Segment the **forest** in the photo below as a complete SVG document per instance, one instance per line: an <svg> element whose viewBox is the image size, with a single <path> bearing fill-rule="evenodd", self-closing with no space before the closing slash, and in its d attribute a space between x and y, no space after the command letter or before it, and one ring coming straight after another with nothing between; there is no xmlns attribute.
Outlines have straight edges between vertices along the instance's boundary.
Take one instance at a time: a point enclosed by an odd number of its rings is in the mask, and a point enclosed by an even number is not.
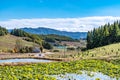
<svg viewBox="0 0 120 80"><path fill-rule="evenodd" d="M100 28L94 28L94 30L88 32L87 35L87 49L90 49L102 46L108 45L114 43L120 42L120 22L118 21L117 21L112 24L109 23L99 27Z"/></svg>
<svg viewBox="0 0 120 80"><path fill-rule="evenodd" d="M8 34L8 30L7 29L0 26L0 36L2 36Z"/></svg>

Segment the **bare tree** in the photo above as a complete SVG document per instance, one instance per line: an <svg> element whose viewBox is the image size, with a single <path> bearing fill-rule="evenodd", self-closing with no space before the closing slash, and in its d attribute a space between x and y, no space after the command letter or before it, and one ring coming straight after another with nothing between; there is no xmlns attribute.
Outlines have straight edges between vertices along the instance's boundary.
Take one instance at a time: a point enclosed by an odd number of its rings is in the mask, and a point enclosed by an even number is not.
<svg viewBox="0 0 120 80"><path fill-rule="evenodd" d="M22 41L23 40L18 39L16 41L15 47L17 50L18 53L23 46Z"/></svg>

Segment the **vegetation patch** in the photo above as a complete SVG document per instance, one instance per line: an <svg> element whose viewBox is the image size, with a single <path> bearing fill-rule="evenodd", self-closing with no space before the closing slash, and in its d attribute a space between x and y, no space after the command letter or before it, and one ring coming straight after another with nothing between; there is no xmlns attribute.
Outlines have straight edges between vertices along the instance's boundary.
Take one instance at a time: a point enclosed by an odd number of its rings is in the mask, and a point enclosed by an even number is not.
<svg viewBox="0 0 120 80"><path fill-rule="evenodd" d="M105 24L105 25L95 29L92 31L88 31L87 38L87 48L90 49L102 46L107 45L114 43L120 42L120 22L118 21L114 22L113 24L107 23L109 24Z"/></svg>
<svg viewBox="0 0 120 80"><path fill-rule="evenodd" d="M98 72L102 72L102 73L112 77L120 78L120 65L111 63L110 61L110 63L105 61L97 60L80 60L80 61L64 62L59 62L45 63L41 63L28 65L22 66L0 66L0 79L7 80L20 80L18 79L26 80L30 79L43 80L56 80L55 78L46 76L47 75L55 75L69 73L77 73L81 70L91 71Z"/></svg>

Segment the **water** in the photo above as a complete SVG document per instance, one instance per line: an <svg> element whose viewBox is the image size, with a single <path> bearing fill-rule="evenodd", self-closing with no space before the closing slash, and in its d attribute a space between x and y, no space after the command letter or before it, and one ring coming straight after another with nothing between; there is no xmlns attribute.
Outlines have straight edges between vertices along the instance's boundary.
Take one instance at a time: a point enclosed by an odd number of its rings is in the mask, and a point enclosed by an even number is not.
<svg viewBox="0 0 120 80"><path fill-rule="evenodd" d="M56 46L57 49L66 49L66 47L64 46Z"/></svg>
<svg viewBox="0 0 120 80"><path fill-rule="evenodd" d="M54 77L58 80L95 80L99 79L100 80L120 80L120 77L119 79L113 78L112 78L109 76L105 75L101 73L96 72L92 72L88 73L87 71L82 71L82 74L66 73L68 74L62 75L63 74L57 75L53 75L53 77Z"/></svg>
<svg viewBox="0 0 120 80"><path fill-rule="evenodd" d="M62 50L67 51L67 47L65 46L56 46L54 49Z"/></svg>
<svg viewBox="0 0 120 80"><path fill-rule="evenodd" d="M0 63L5 63L18 62L53 62L51 60L47 60L39 59L31 59L27 58L29 59L10 59L0 60Z"/></svg>

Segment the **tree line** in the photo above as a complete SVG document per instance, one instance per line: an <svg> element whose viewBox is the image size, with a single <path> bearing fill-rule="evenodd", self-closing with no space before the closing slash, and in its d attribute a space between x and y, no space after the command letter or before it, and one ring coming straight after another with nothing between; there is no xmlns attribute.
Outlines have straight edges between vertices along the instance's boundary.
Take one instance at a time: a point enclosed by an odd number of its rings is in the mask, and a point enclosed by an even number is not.
<svg viewBox="0 0 120 80"><path fill-rule="evenodd" d="M78 41L76 40L75 40L69 37L60 35L53 34L50 34L46 35L40 35L41 38L47 42L51 42L60 41Z"/></svg>
<svg viewBox="0 0 120 80"><path fill-rule="evenodd" d="M20 37L24 37L24 40L31 42L33 42L37 44L39 44L39 46L44 48L47 49L52 49L53 48L52 45L47 42L44 41L46 40L44 40L39 36L41 35L35 34L31 34L24 31L20 29L13 29L10 34L13 35Z"/></svg>
<svg viewBox="0 0 120 80"><path fill-rule="evenodd" d="M25 40L31 42L35 42L33 43L39 44L41 50L43 48L48 49L52 49L53 48L53 44L52 46L49 42L64 41L73 41L75 40L69 37L56 35L55 34L45 35L32 34L24 31L20 29L16 29L16 28L12 30L9 32L8 31L6 28L0 26L0 36L3 36L9 34L20 37ZM18 51L26 52L31 51L31 48L26 46L27 47L22 47L18 48L21 50L15 49L16 53Z"/></svg>
<svg viewBox="0 0 120 80"><path fill-rule="evenodd" d="M2 36L8 34L8 30L7 29L0 26L0 36Z"/></svg>
<svg viewBox="0 0 120 80"><path fill-rule="evenodd" d="M87 49L90 49L102 46L107 45L114 43L120 42L120 22L118 21L116 21L112 24L109 23L99 27L100 28L95 28L91 31L88 31L87 36Z"/></svg>

